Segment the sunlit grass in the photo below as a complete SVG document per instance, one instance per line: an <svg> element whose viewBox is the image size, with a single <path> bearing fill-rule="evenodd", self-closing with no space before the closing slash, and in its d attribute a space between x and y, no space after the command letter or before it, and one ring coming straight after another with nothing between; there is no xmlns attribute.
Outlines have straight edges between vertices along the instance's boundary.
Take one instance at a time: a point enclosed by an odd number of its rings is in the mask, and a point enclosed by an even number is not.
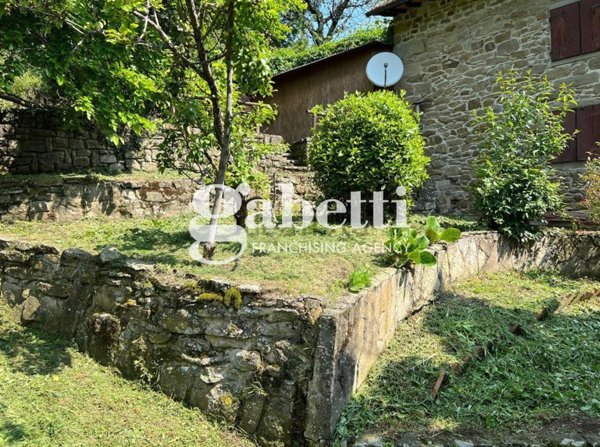
<svg viewBox="0 0 600 447"><path fill-rule="evenodd" d="M68 341L39 332L27 330L11 322L9 318L10 310L0 303L0 446L31 447L53 446L120 447L154 447L158 446L173 447L244 447L254 445L231 430L209 421L197 410L189 409L165 396L138 383L124 380L109 368L102 367L75 350Z"/></svg>
<svg viewBox="0 0 600 447"><path fill-rule="evenodd" d="M340 426L338 439L351 438L370 428L385 433L391 438L406 431L423 434L444 431L490 431L499 436L520 431L533 433L547 418L585 416L600 417L600 303L597 299L564 309L546 321L537 321L536 316L550 301L559 299L572 292L585 290L600 284L585 280L574 281L548 272L489 274L461 284L435 305L414 316L400 326L393 341L347 409ZM451 375L448 384L443 387L438 400L432 399L432 390L441 370L451 371L450 365L481 346L487 346L491 342L494 349L483 360L472 363L461 375ZM515 324L521 324L525 335L521 337L513 335L509 329Z"/></svg>
<svg viewBox="0 0 600 447"><path fill-rule="evenodd" d="M237 263L220 266L207 266L194 261L189 254L189 247L194 241L190 236L188 227L193 216L183 216L178 218L155 220L148 219L122 220L96 219L65 223L33 222L0 223L0 234L45 243L65 249L75 247L97 252L108 246L113 246L129 256L161 265L167 273L174 269L199 275L206 278L218 278L236 282L255 283L295 296L305 294L326 297L336 297L345 292L350 274L358 268L369 264L375 274L383 269L379 260L379 254L368 251L370 247L382 246L386 239L386 230L373 228L355 229L344 227L337 229L327 229L314 225L306 229L265 229L249 230L248 249ZM458 225L467 229L477 227L471 220L448 220L448 225ZM230 257L237 247L222 246L216 258ZM415 225L421 224L425 219L416 215L412 220Z"/></svg>

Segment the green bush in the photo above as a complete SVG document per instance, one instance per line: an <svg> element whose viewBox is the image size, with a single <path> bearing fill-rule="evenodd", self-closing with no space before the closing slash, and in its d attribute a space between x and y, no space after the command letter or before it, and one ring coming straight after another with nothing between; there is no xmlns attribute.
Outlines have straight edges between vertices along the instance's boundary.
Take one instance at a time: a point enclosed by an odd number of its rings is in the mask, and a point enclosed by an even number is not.
<svg viewBox="0 0 600 447"><path fill-rule="evenodd" d="M497 85L500 91L498 102L499 110L489 107L484 114L476 117L476 123L480 125L482 139L479 156L474 165L474 178L475 207L490 227L521 241L535 239L539 228L534 222L543 222L545 213L556 213L561 211L562 205L558 182L551 181L554 173L549 163L564 150L572 136L564 131L564 122L567 114L575 104L571 88L564 84L557 91L546 77L538 78L529 73L522 77L513 71L498 76Z"/></svg>
<svg viewBox="0 0 600 447"><path fill-rule="evenodd" d="M586 182L585 191L585 199L583 204L588 211L593 222L600 223L600 159L596 158L587 162L586 166L586 170L582 178Z"/></svg>
<svg viewBox="0 0 600 447"><path fill-rule="evenodd" d="M382 190L393 192L400 186L405 187L409 198L414 191L421 186L428 177L426 169L430 159L424 154L425 142L421 134L419 114L415 112L405 98L405 91L398 95L389 91L379 91L367 94L358 93L350 94L325 109L318 107L312 111L321 117L313 132L313 137L309 149L309 162L315 173L315 180L321 190L328 198L347 199L352 191L360 191L364 193Z"/></svg>

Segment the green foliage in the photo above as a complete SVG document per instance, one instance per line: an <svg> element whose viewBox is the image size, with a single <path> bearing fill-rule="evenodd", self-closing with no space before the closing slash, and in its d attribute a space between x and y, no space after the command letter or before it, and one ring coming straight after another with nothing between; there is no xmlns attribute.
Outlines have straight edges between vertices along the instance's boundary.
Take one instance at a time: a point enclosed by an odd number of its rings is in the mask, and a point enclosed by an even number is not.
<svg viewBox="0 0 600 447"><path fill-rule="evenodd" d="M438 220L434 217L428 217L424 228L419 230L410 228L391 227L388 232L388 239L385 244L387 252L388 262L395 267L400 268L412 265L420 265L431 266L436 265L437 261L436 256L427 250L431 244L439 242L446 242L450 243L455 242L461 238L461 231L455 228L442 229Z"/></svg>
<svg viewBox="0 0 600 447"><path fill-rule="evenodd" d="M257 128L269 122L274 116L273 110L263 103L249 109L244 103L250 95L268 96L272 92L270 60L273 42L284 38L289 29L279 20L287 8L297 7L301 1L268 0L259 2L248 0L197 0L181 3L165 0L90 0L64 0L53 2L41 0L0 0L0 99L13 99L18 107L53 106L75 114L67 118L75 124L83 116L98 123L100 128L116 144L123 143L129 132L140 134L159 132L166 138L158 161L163 169L176 169L204 182L214 182L219 170L221 154L233 166L227 173L227 181L234 186L245 180L260 190L266 181L256 173L256 161L273 148L255 144L251 139Z"/></svg>
<svg viewBox="0 0 600 447"><path fill-rule="evenodd" d="M382 23L356 31L350 35L341 39L333 41L329 41L323 44L310 46L305 43L299 43L292 46L278 49L274 51L271 63L275 73L279 73L346 51L374 41L378 41L386 43L392 43L392 34L393 30L392 26Z"/></svg>
<svg viewBox="0 0 600 447"><path fill-rule="evenodd" d="M596 158L588 161L586 165L586 170L582 178L586 182L585 193L585 198L583 204L588 211L592 220L596 223L600 223L600 159Z"/></svg>
<svg viewBox="0 0 600 447"><path fill-rule="evenodd" d="M513 72L498 75L497 83L500 93L498 100L500 108L497 112L490 106L482 116L476 116L476 123L480 125L482 139L479 156L474 165L474 178L475 206L490 227L518 240L528 240L536 237L539 229L533 225L533 221L543 221L545 213L560 212L562 202L559 193L559 183L551 181L554 173L549 163L562 152L573 136L565 132L563 125L567 114L575 104L571 88L563 83L557 91L546 77L538 78L528 72L524 78Z"/></svg>
<svg viewBox="0 0 600 447"><path fill-rule="evenodd" d="M155 130L155 124L147 117L155 111L159 91L165 88L163 74L168 72L164 57L154 57L152 50L146 46L127 47L114 44L108 39L112 18L109 12L111 3L102 0L46 2L42 0L28 0L22 1L0 0L0 49L0 94L11 95L17 99L15 104L21 107L58 107L64 111L70 124L76 124L81 116L96 121L114 143L121 142L120 130L127 128L139 133L145 130ZM4 101L4 109L10 105Z"/></svg>
<svg viewBox="0 0 600 447"><path fill-rule="evenodd" d="M362 266L352 272L349 278L348 284L348 288L352 293L357 293L366 288L371 286L372 280L372 270L367 266Z"/></svg>
<svg viewBox="0 0 600 447"><path fill-rule="evenodd" d="M442 241L451 243L458 241L461 237L461 231L456 228L449 228L443 229L439 221L436 217L431 216L426 219L425 230L426 237L429 239L430 243L436 243Z"/></svg>
<svg viewBox="0 0 600 447"><path fill-rule="evenodd" d="M232 287L227 290L224 295L223 302L227 308L233 305L234 309L239 309L243 303L243 298L241 293L239 289Z"/></svg>
<svg viewBox="0 0 600 447"><path fill-rule="evenodd" d="M360 93L350 94L338 102L331 105L324 110L318 107L313 110L314 114L322 115L314 131L309 151L309 162L315 173L316 182L326 196L332 198L347 199L352 191L370 192L384 190L391 194L400 186L405 187L409 198L424 182L428 177L426 169L430 159L424 154L425 143L420 131L420 118L405 98L405 92L401 92L399 96L389 91L380 91L367 94Z"/></svg>

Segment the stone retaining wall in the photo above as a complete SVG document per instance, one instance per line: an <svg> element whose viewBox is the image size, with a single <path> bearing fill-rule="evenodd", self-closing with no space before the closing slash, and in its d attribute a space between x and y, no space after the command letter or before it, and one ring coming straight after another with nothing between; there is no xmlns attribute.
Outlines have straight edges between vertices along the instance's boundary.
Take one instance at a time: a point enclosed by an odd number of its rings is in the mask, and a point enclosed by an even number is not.
<svg viewBox="0 0 600 447"><path fill-rule="evenodd" d="M528 248L516 247L495 233L470 233L454 244L437 248L438 264L436 268L418 267L411 271L400 270L382 275L372 288L358 295L350 295L325 309L320 321L320 329L315 358L313 378L309 388L308 403L308 417L305 435L312 443L325 446L331 445L331 441L342 412L352 395L365 380L369 371L391 339L398 324L419 309L431 303L438 295L457 282L481 273L534 268L557 269L568 275L579 277L583 276L600 277L600 233L549 236Z"/></svg>
<svg viewBox="0 0 600 447"><path fill-rule="evenodd" d="M152 379L164 393L238 426L261 441L262 445L291 445L293 439L301 439L305 417L306 388L310 379L314 346L318 328L317 322L322 310L320 301L307 297L288 299L261 293L259 288L239 286L242 298L238 309L234 302L228 307L221 302L201 298L205 292L216 292L221 296L232 287L223 283L190 279L183 285L168 284L157 276L151 267L121 258L118 253L108 250L97 256L78 250L58 251L51 247L26 245L18 242L0 241L0 291L3 299L11 305L22 322L75 339L80 349L103 364L116 366L126 377Z"/></svg>
<svg viewBox="0 0 600 447"><path fill-rule="evenodd" d="M77 220L86 217L97 217L101 216L135 218L165 218L177 216L190 212L192 197L195 190L194 184L189 180L135 180L125 181L99 180L93 176L69 177L52 176L39 178L0 177L0 220L6 221L23 220L40 220L63 221Z"/></svg>
<svg viewBox="0 0 600 447"><path fill-rule="evenodd" d="M157 170L155 141L151 139L140 141L133 140L126 145L118 148L113 145L90 123L82 123L79 129L75 130L66 128L61 118L55 114L45 111L23 112L16 115L5 115L0 123L0 172L10 172L16 174L64 173L92 170L114 173L136 170L140 171L153 172Z"/></svg>
<svg viewBox="0 0 600 447"><path fill-rule="evenodd" d="M262 445L314 445L329 446L343 408L393 336L396 327L403 319L429 303L450 286L479 273L536 267L558 269L572 276L598 276L600 272L600 235L595 233L572 235L551 235L527 248L515 247L494 233L472 233L451 246L437 246L439 265L434 268L417 268L413 271L388 271L377 278L373 287L359 294L346 296L331 304L309 297L285 297L261 292L257 287L239 286L242 302L228 306L201 293L217 291L219 297L232 288L229 284L189 277L185 285L174 285L167 282L150 267L122 257L114 251L106 250L97 256L78 250L60 252L53 248L0 240L0 294L22 322L75 338L81 350L103 363L117 366L127 377L155 378L165 393L234 423L259 439Z"/></svg>

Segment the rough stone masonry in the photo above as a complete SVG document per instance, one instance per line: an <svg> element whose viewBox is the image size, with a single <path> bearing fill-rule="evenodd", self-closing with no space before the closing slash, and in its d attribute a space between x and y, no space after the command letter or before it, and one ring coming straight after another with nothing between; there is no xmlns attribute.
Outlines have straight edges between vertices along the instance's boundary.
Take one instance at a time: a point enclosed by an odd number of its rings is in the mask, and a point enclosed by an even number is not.
<svg viewBox="0 0 600 447"><path fill-rule="evenodd" d="M431 177L420 198L419 205L422 210L444 212L470 211L472 200L469 190L472 162L476 154L477 144L471 125L473 112L494 103L494 84L498 72L509 69L532 70L534 74L547 74L550 80L558 84L564 82L573 84L580 107L600 104L600 51L555 62L551 62L551 41L550 10L574 1L538 0L521 1L509 0L424 0L421 5L395 17L394 51L405 60L406 71L401 87L407 90L409 100L422 106L424 132L429 143L432 160L430 172ZM563 189L570 209L579 209L578 203L583 199L580 177L585 162L555 164L559 175L564 176Z"/></svg>
<svg viewBox="0 0 600 447"><path fill-rule="evenodd" d="M156 268L125 258L113 249L106 249L96 256L73 248L61 251L51 247L0 239L0 298L12 307L16 318L27 324L75 338L80 349L102 363L116 366L126 377L156 379L163 392L237 425L267 446L330 446L340 417L351 396L365 380L370 369L393 336L398 324L456 282L480 273L531 268L555 269L569 275L598 277L600 273L600 238L598 233L560 234L549 235L529 247L515 246L494 232L469 233L455 244L435 246L439 264L434 268L418 266L413 270L387 270L373 280L373 287L356 294L348 294L331 302L307 296L291 297L249 286L237 285L242 298L235 306L219 300L233 285L189 276L182 282L160 273Z"/></svg>

